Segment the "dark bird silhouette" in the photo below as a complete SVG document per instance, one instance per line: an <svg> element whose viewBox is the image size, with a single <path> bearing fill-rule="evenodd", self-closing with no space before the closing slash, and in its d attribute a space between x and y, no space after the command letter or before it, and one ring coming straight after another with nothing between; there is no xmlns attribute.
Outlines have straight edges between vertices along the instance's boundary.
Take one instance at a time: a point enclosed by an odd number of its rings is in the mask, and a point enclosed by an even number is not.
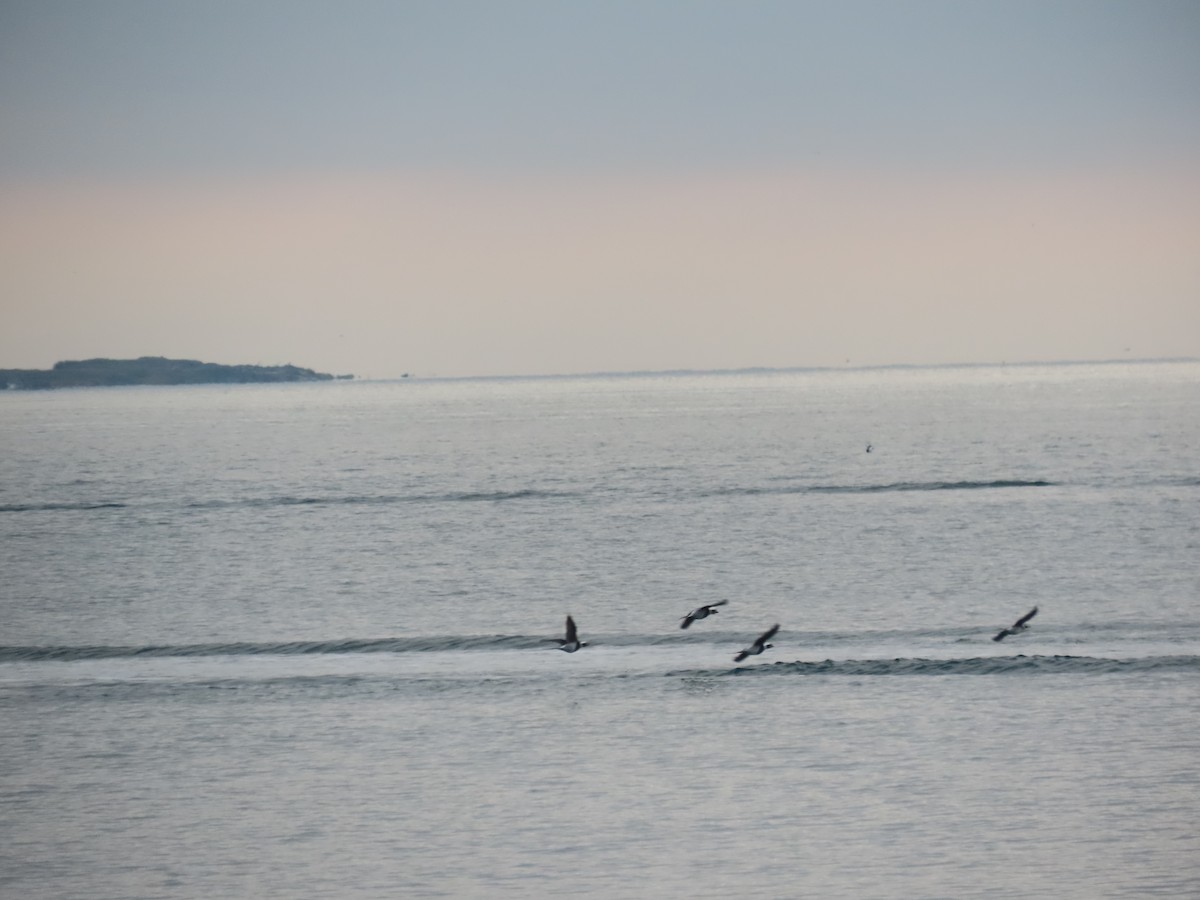
<svg viewBox="0 0 1200 900"><path fill-rule="evenodd" d="M766 649L770 649L773 645L765 643L774 636L781 626L777 623L761 635L747 648L739 652L734 658L734 662L740 662L752 655L759 655Z"/></svg>
<svg viewBox="0 0 1200 900"><path fill-rule="evenodd" d="M1038 607L1035 607L1015 622L1011 627L1001 630L992 640L998 642L1009 636L1015 635L1027 630L1029 621L1038 613Z"/></svg>
<svg viewBox="0 0 1200 900"><path fill-rule="evenodd" d="M729 603L727 598L714 603L701 606L686 615L682 620L680 626L681 629L686 629L695 621L707 618L710 615L715 615L720 611L715 608Z"/></svg>
<svg viewBox="0 0 1200 900"><path fill-rule="evenodd" d="M576 623L569 614L566 618L565 629L565 638L550 638L545 640L556 641L559 645L558 649L568 653L574 652L589 644L578 639Z"/></svg>
<svg viewBox="0 0 1200 900"><path fill-rule="evenodd" d="M866 453L871 453L873 448L871 443L867 443L865 450Z"/></svg>

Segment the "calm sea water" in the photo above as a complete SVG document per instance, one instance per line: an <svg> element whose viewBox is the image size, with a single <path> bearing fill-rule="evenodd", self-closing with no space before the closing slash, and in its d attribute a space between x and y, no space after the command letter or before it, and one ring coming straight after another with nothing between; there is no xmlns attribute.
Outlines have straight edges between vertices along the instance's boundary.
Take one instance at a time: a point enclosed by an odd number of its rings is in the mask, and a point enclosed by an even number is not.
<svg viewBox="0 0 1200 900"><path fill-rule="evenodd" d="M0 894L30 898L571 897L1072 898L1197 897L1200 883L1200 363L1117 364L83 390L0 394ZM553 649L569 612L591 645L573 655ZM732 655L777 621L774 648L737 666ZM729 605L683 632L677 625L689 608L723 598ZM1036 605L1030 630L998 644L991 636Z"/></svg>

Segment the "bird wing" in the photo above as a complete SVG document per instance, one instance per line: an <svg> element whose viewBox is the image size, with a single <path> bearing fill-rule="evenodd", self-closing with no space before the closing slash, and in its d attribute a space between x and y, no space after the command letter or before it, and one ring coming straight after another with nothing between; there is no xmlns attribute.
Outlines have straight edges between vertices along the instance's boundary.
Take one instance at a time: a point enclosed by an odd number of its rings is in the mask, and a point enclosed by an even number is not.
<svg viewBox="0 0 1200 900"><path fill-rule="evenodd" d="M744 650L738 653L734 658L734 662L740 662L747 658L750 655Z"/></svg>
<svg viewBox="0 0 1200 900"><path fill-rule="evenodd" d="M1035 607L1016 622L1013 627L1019 627L1025 624L1035 616L1038 611L1038 607Z"/></svg>
<svg viewBox="0 0 1200 900"><path fill-rule="evenodd" d="M571 616L569 614L566 618L566 643L575 642L577 639L577 629L576 624Z"/></svg>
<svg viewBox="0 0 1200 900"><path fill-rule="evenodd" d="M682 618L680 626L681 629L687 629L694 619L693 620L693 616L690 612L689 614Z"/></svg>
<svg viewBox="0 0 1200 900"><path fill-rule="evenodd" d="M776 634L780 627L781 626L777 623L765 632L757 639L756 643L760 644L764 644Z"/></svg>
<svg viewBox="0 0 1200 900"><path fill-rule="evenodd" d="M710 609L728 604L728 599L724 599L708 605Z"/></svg>

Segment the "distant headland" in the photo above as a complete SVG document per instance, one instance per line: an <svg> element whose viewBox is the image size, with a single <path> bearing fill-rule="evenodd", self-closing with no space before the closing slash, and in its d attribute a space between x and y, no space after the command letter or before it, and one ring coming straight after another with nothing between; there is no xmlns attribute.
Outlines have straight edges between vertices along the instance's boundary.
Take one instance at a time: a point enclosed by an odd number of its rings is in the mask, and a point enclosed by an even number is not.
<svg viewBox="0 0 1200 900"><path fill-rule="evenodd" d="M353 379L353 375L336 376L289 364L280 366L230 365L160 357L142 357L131 360L120 360L100 358L77 361L59 361L50 370L0 369L0 388L15 389L43 389L106 386L265 383L322 381L340 379Z"/></svg>

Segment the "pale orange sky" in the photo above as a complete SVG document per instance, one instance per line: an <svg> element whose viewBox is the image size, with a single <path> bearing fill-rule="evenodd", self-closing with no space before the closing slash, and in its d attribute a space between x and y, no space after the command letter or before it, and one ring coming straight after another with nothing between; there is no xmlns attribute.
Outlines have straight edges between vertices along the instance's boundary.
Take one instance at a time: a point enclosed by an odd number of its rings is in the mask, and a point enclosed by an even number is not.
<svg viewBox="0 0 1200 900"><path fill-rule="evenodd" d="M446 375L774 366L1200 355L1200 182L1103 172L1032 178L980 178L824 172L593 178L533 177L484 180L443 175L215 181L167 187L135 184L9 191L0 206L0 267L8 295L25 298L8 312L0 353L8 366L44 367L61 358L155 354L232 362L291 363L384 378L406 372Z"/></svg>
<svg viewBox="0 0 1200 900"><path fill-rule="evenodd" d="M16 124L0 137L0 367L47 367L59 359L159 355L232 363L288 363L359 376L532 374L607 371L1200 356L1200 51L1200 15L1182 3L851 3L844 13L816 3L562 5L515 2L499 17L489 4L159 4L125 0L94 6L12 2L0 14L0 119Z"/></svg>

